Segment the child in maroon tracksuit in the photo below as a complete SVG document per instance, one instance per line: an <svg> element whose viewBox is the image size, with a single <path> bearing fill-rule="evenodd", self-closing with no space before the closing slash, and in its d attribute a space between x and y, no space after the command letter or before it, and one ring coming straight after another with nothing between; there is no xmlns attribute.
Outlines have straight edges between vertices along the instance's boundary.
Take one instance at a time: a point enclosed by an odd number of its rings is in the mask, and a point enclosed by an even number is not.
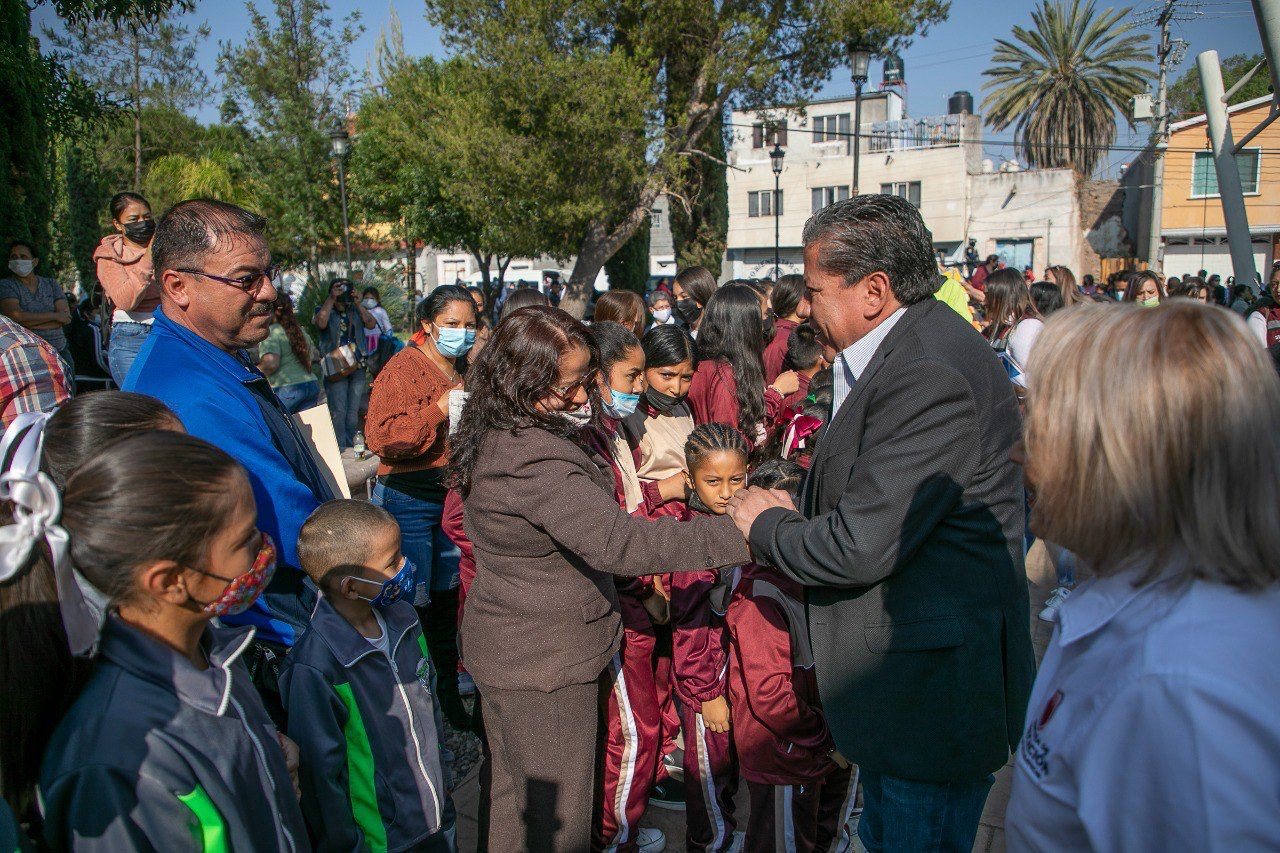
<svg viewBox="0 0 1280 853"><path fill-rule="evenodd" d="M666 839L657 828L639 826L659 767L660 712L652 662L655 645L654 623L667 610L648 578L620 579L615 579L624 637L608 671L608 692L603 703L604 732L601 761L602 790L593 828L593 849L642 853L663 848ZM584 428L583 445L613 468L616 501L630 513L652 516L664 501L663 488L673 492L671 483L641 480L636 471L636 452L619 428L619 421L633 412L644 383L645 354L633 332L616 323L600 322L591 327L601 353L600 390L605 409L599 427ZM682 493L682 483L674 486Z"/></svg>
<svg viewBox="0 0 1280 853"><path fill-rule="evenodd" d="M728 572L727 583L717 590L716 603L727 601L726 622L730 645L728 684L736 750L750 796L750 814L743 851L763 853L780 850L801 852L851 850L852 834L849 824L853 811L857 773L838 755L821 711L801 585L781 574L752 564ZM751 476L752 485L797 492L805 471L795 462L772 460L762 464Z"/></svg>
<svg viewBox="0 0 1280 853"><path fill-rule="evenodd" d="M671 610L674 679L684 737L684 768L686 796L687 850L719 853L732 846L736 824L733 799L738 785L738 767L731 736L727 684L728 648L723 619L712 610L711 595L720 577L716 570L672 575ZM685 446L691 513L724 514L731 496L746 485L749 449L746 439L735 429L719 422L696 426Z"/></svg>

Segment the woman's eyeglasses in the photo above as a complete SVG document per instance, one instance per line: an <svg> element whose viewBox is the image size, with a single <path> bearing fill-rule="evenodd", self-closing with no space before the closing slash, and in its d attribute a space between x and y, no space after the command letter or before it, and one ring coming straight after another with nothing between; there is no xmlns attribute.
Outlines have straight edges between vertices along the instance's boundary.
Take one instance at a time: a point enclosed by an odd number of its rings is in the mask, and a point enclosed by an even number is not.
<svg viewBox="0 0 1280 853"><path fill-rule="evenodd" d="M564 402L569 402L569 398L575 396L578 389L586 387L595 382L599 375L599 369L591 369L578 380L563 386L551 386L550 391Z"/></svg>
<svg viewBox="0 0 1280 853"><path fill-rule="evenodd" d="M281 280L281 271L278 266L272 265L262 272L252 273L237 277L227 277L189 268L175 268L176 272L195 275L215 280L234 287L253 297L257 296L268 281L275 287Z"/></svg>

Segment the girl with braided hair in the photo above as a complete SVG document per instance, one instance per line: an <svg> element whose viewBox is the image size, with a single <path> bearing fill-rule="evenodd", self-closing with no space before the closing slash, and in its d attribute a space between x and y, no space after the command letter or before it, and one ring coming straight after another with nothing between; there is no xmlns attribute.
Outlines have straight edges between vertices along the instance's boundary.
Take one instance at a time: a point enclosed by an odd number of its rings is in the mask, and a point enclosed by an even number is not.
<svg viewBox="0 0 1280 853"><path fill-rule="evenodd" d="M726 675L728 657L727 638L723 618L713 611L711 598L721 575L714 569L672 576L670 609L673 634L673 674L685 743L683 767L686 792L687 850L725 851L734 841L734 798L738 784L739 769L731 737ZM746 485L750 449L746 438L735 428L720 422L697 425L686 442L687 483L691 491L688 515L724 515L730 498Z"/></svg>
<svg viewBox="0 0 1280 853"><path fill-rule="evenodd" d="M298 413L315 405L318 400L320 388L313 366L318 353L297 322L289 295L281 289L277 294L274 305L275 321L271 326L268 337L259 347L259 368L267 378L284 407L291 413Z"/></svg>

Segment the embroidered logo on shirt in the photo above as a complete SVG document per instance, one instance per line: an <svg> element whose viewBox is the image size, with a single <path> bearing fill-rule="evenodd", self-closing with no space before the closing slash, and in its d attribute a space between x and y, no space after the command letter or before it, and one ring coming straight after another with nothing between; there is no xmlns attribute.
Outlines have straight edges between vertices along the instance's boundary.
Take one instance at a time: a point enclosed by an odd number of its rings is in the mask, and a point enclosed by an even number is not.
<svg viewBox="0 0 1280 853"><path fill-rule="evenodd" d="M1048 761L1052 748L1041 738L1041 731L1049 722L1063 701L1064 693L1058 689L1045 704L1038 719L1028 726L1019 747L1019 757L1024 767L1038 780L1043 779L1048 771Z"/></svg>

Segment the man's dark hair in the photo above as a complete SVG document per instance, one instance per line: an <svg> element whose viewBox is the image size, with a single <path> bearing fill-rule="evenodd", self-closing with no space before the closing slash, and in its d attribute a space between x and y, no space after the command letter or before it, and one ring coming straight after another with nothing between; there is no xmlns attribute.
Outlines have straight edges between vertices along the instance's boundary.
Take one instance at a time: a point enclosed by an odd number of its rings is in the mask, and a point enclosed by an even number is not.
<svg viewBox="0 0 1280 853"><path fill-rule="evenodd" d="M13 250L19 246L26 248L34 257L35 253L35 250L31 242L23 240L14 240L9 243L8 249L8 253L12 253Z"/></svg>
<svg viewBox="0 0 1280 853"><path fill-rule="evenodd" d="M803 245L821 244L818 264L824 271L842 276L848 286L854 284L873 272L882 271L887 275L893 295L906 306L931 298L937 288L937 271L932 238L917 209L903 198L885 194L866 194L829 205L810 217L803 231Z"/></svg>
<svg viewBox="0 0 1280 853"><path fill-rule="evenodd" d="M248 235L261 238L267 223L263 217L232 204L208 199L192 199L175 204L159 221L152 242L152 259L156 275L161 276L167 270L185 267L198 267L207 253L216 247L227 236Z"/></svg>

